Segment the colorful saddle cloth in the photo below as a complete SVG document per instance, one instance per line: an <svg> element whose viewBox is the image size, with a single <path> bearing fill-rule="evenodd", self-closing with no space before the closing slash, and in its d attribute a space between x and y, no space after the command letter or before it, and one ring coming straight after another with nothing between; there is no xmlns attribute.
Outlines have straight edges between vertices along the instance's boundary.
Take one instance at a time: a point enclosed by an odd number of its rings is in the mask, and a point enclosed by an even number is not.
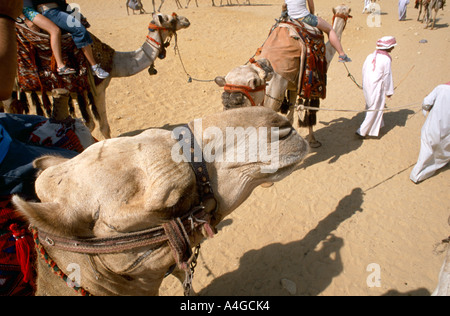
<svg viewBox="0 0 450 316"><path fill-rule="evenodd" d="M62 52L66 65L77 70L75 74L61 76L57 74L57 68L50 45L49 35L35 32L23 25L16 23L16 30L18 46L18 83L21 91L32 91L49 92L56 88L64 88L73 93L79 93L83 91L88 91L89 87L88 72L88 63L82 51L77 49L70 34L66 34L62 35Z"/></svg>

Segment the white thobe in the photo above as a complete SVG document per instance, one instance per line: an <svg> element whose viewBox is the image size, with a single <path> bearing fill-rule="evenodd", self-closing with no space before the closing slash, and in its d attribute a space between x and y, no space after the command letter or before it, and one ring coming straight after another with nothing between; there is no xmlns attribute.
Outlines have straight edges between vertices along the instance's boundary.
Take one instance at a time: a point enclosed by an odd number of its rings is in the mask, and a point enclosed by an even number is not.
<svg viewBox="0 0 450 316"><path fill-rule="evenodd" d="M407 5L410 3L409 0L399 0L398 6L399 20L404 20L406 19Z"/></svg>
<svg viewBox="0 0 450 316"><path fill-rule="evenodd" d="M445 166L450 160L450 85L446 84L437 86L423 101L423 108L426 110L430 109L428 116L421 130L421 146L418 160L410 175L410 179L416 183L424 180L430 177L439 169Z"/></svg>
<svg viewBox="0 0 450 316"><path fill-rule="evenodd" d="M374 52L367 57L364 63L362 76L363 80L363 90L366 103L366 110L371 110L366 113L365 119L357 132L360 136L366 136L366 135L378 137L380 128L384 126L383 115L383 110L385 106L386 96L390 96L394 94L394 88L391 67L391 60L389 56ZM376 58L375 70L373 64L374 58Z"/></svg>
<svg viewBox="0 0 450 316"><path fill-rule="evenodd" d="M371 0L364 0L364 7L362 13L363 13L367 10L369 13L370 11Z"/></svg>

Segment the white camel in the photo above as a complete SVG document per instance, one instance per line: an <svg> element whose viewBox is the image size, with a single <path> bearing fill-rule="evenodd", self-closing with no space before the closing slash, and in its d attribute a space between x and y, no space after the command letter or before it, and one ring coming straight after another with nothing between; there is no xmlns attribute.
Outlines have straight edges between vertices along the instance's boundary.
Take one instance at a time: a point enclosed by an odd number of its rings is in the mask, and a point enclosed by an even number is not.
<svg viewBox="0 0 450 316"><path fill-rule="evenodd" d="M224 109L225 110L242 107L253 106L263 106L264 104L266 83L272 79L274 71L270 63L267 59L262 58L256 61L253 58L248 64L236 67L229 72L225 77L221 76L216 77L215 81L218 86L223 87L225 91L222 95L222 101Z"/></svg>
<svg viewBox="0 0 450 316"><path fill-rule="evenodd" d="M150 24L147 39L141 47L135 51L125 52L115 52L112 63L112 69L108 78L95 87L95 91L94 98L99 118L100 131L105 138L111 138L111 133L109 124L107 119L106 102L106 90L113 78L126 77L132 76L152 66L158 57L162 58L165 53L164 43L169 39L178 31L189 27L190 23L187 18L175 14L169 15L158 13L154 13L152 22Z"/></svg>
<svg viewBox="0 0 450 316"><path fill-rule="evenodd" d="M225 111L188 123L189 129L162 130L152 129L133 137L123 137L105 140L93 145L71 160L47 156L34 161L34 165L41 170L35 186L40 203L28 202L14 195L13 201L19 210L30 222L37 245L37 295L157 295L164 276L176 263L186 274L185 290L191 290L188 286L192 272L190 263L195 260L195 252L190 252L205 236L213 235L217 224L244 202L256 187L266 182L277 182L297 170L308 151L308 144L295 130L286 118L265 107L248 107L229 111ZM231 151L233 156L241 150L244 154L253 150L259 140L265 142L266 150L272 153L263 158L236 161L211 158L221 150L228 160ZM237 131L245 129L242 142L234 142ZM182 147L191 163L179 152ZM73 269L82 272L78 279ZM196 156L191 159L191 152Z"/></svg>

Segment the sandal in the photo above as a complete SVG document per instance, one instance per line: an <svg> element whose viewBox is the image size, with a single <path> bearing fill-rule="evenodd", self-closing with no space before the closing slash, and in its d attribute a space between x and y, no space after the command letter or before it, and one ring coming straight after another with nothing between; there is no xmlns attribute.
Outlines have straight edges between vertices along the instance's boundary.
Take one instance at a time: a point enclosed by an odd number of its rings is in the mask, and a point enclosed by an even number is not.
<svg viewBox="0 0 450 316"><path fill-rule="evenodd" d="M57 69L58 75L67 75L74 74L76 73L75 69L67 67L69 66L66 66L66 65L62 67Z"/></svg>
<svg viewBox="0 0 450 316"><path fill-rule="evenodd" d="M351 62L352 60L345 54L343 55L339 55L339 62Z"/></svg>

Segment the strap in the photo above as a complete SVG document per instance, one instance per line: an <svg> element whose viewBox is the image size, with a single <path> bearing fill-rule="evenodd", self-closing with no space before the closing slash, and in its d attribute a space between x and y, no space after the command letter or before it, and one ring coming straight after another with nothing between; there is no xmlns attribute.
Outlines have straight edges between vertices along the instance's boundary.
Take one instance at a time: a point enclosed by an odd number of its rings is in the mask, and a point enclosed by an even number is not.
<svg viewBox="0 0 450 316"><path fill-rule="evenodd" d="M237 92L243 93L249 100L251 102L252 106L256 106L256 104L252 97L251 97L249 93L261 91L266 89L266 85L262 85L253 89L247 86L241 85L225 84L224 89L225 91L230 93Z"/></svg>
<svg viewBox="0 0 450 316"><path fill-rule="evenodd" d="M153 245L157 245L169 239L164 233L164 229L161 227L157 227L134 233L129 233L122 236L103 238L92 238L88 239L72 238L67 238L54 235L41 230L38 231L39 240L43 245L62 250L71 252L87 254L104 254L115 253L140 247Z"/></svg>
<svg viewBox="0 0 450 316"><path fill-rule="evenodd" d="M182 126L182 130L180 134L179 141L182 149L184 147L182 143L186 139L185 135L190 135L191 146L189 152L182 152L185 156L190 164L195 174L198 186L198 191L200 199L200 203L207 199L211 198L215 199L213 190L210 184L210 179L206 164L202 156L202 149L196 140L193 133L187 124Z"/></svg>

